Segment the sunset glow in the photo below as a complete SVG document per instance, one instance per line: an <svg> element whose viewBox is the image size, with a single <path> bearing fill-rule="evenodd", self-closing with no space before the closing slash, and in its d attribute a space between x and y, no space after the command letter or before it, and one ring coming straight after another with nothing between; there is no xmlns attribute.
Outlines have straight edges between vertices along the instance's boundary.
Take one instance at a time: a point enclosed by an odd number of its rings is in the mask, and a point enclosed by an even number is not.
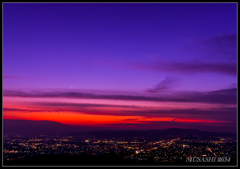
<svg viewBox="0 0 240 169"><path fill-rule="evenodd" d="M237 50L236 46L237 38L237 25L236 4L218 4L152 3L100 3L4 3L3 9L3 119L36 120L42 120L53 121L68 125L92 127L97 131L99 126L108 130L118 129L131 130L174 128L187 128L216 131L236 132L237 104Z"/></svg>

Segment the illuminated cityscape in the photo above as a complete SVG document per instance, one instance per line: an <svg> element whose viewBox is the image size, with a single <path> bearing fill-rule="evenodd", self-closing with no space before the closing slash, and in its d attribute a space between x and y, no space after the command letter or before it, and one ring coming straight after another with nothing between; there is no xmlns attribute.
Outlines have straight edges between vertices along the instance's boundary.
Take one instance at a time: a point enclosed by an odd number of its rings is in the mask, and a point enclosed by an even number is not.
<svg viewBox="0 0 240 169"><path fill-rule="evenodd" d="M224 157L228 157L229 161L225 162L225 164L236 164L236 137L203 136L199 136L195 135L190 137L186 136L176 137L169 135L162 137L151 136L133 137L124 137L104 139L99 139L94 137L74 136L48 136L44 135L38 136L23 136L18 135L14 136L4 136L3 153L3 160L5 164L14 165L21 164L27 159L32 159L29 157L37 157L40 155L65 155L78 157L80 158L83 154L89 157L95 156L100 157L106 160L111 156L122 160L121 162L114 165L135 164L153 164L157 165L172 164L199 164L196 162L188 162L185 160L189 157L214 157L216 156L220 158ZM102 164L108 165L105 160L101 163L95 162L90 163L93 165ZM79 161L78 165L89 164L89 163L82 163ZM41 162L42 165L50 164L48 163ZM54 164L56 165L61 164L61 162ZM71 165L65 161L66 164Z"/></svg>

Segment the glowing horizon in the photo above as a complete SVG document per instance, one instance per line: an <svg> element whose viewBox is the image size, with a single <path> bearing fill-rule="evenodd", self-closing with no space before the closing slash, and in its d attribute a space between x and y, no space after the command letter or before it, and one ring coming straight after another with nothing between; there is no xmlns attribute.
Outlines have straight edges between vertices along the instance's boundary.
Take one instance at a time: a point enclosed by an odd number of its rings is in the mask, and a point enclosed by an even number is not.
<svg viewBox="0 0 240 169"><path fill-rule="evenodd" d="M204 129L229 132L236 131L237 105L237 17L236 4L230 3L99 3L3 3L3 119L40 120L54 121L69 125L90 126L103 126L107 129L156 129L170 127Z"/></svg>

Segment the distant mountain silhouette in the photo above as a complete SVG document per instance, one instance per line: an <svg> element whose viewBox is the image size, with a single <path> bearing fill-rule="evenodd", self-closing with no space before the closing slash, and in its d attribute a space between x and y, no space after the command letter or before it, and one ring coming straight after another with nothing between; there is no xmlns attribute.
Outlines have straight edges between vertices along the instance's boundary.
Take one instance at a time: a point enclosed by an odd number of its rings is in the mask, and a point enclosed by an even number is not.
<svg viewBox="0 0 240 169"><path fill-rule="evenodd" d="M81 128L62 124L57 122L51 121L45 121L25 120L15 120L3 119L3 134L6 135L16 134L23 135L42 135L40 134L47 135L53 135L67 133L65 132L81 131Z"/></svg>
<svg viewBox="0 0 240 169"><path fill-rule="evenodd" d="M227 133L209 132L201 131L193 129L189 129L171 128L163 130L116 130L118 131L110 130L93 130L94 128L78 126L72 126L63 124L53 121L47 121L25 120L15 120L3 119L3 134L6 135L17 135L15 134L24 135L67 135L78 136L82 135L89 136L94 136L99 138L120 137L129 137L146 136L150 136L173 135L180 135L178 136L187 135L209 135L236 136L236 134L234 133Z"/></svg>

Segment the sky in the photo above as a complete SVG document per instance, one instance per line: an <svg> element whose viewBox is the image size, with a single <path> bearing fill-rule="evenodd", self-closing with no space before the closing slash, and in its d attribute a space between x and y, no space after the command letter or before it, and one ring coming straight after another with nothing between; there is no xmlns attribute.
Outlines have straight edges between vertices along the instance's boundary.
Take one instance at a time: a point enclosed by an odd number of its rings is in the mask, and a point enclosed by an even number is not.
<svg viewBox="0 0 240 169"><path fill-rule="evenodd" d="M124 130L142 130L176 128L187 128L208 131L236 132L237 122L237 3L3 3L3 20L2 25L3 45L3 119L42 120L54 121L70 125L95 127L95 129Z"/></svg>

